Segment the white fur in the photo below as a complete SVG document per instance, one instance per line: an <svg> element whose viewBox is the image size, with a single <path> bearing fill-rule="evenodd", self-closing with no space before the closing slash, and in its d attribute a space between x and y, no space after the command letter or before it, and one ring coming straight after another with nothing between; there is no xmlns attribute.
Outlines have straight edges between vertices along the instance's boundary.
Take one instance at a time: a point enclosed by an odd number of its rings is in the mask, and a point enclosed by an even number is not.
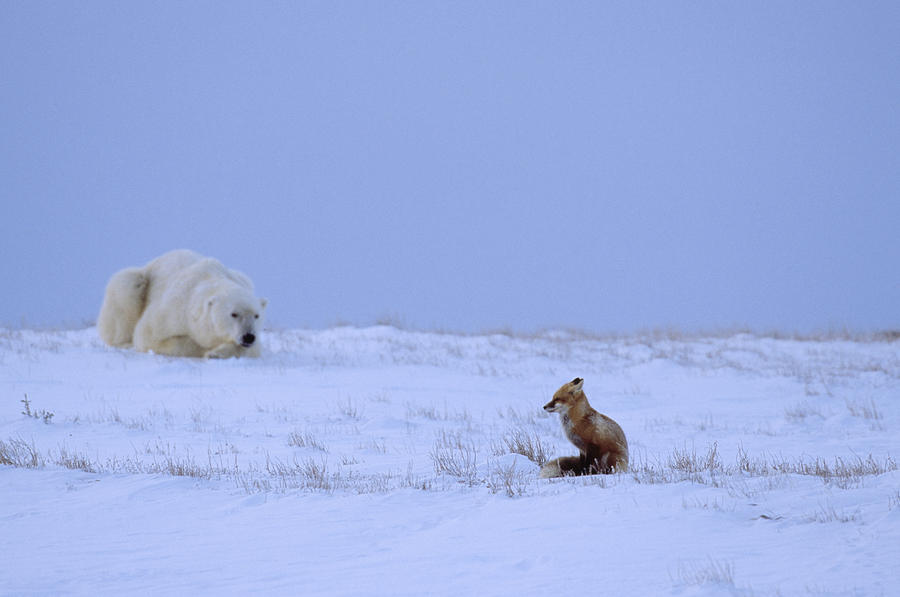
<svg viewBox="0 0 900 597"><path fill-rule="evenodd" d="M260 356L259 339L266 301L255 296L252 282L245 274L227 268L220 262L188 250L175 250L161 256L141 268L127 268L114 274L108 284L98 320L98 332L106 344L175 356L204 357Z"/></svg>
<svg viewBox="0 0 900 597"><path fill-rule="evenodd" d="M539 471L539 477L544 479L560 477L564 476L564 473L558 462L554 460L543 465Z"/></svg>

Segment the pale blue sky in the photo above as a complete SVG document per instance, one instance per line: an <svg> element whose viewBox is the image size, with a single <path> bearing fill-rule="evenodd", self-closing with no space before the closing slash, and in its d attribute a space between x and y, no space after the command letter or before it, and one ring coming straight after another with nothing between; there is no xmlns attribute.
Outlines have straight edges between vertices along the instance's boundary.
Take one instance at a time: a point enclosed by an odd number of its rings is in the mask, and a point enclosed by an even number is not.
<svg viewBox="0 0 900 597"><path fill-rule="evenodd" d="M0 0L0 277L0 325L82 325L95 319L107 278L117 269L145 262L172 248L193 248L246 272L270 301L269 320L283 327L323 327L342 321L365 325L389 315L416 327L475 331L506 326L524 331L559 325L613 332L660 326L706 329L738 325L785 330L900 328L900 2L51 2Z"/></svg>

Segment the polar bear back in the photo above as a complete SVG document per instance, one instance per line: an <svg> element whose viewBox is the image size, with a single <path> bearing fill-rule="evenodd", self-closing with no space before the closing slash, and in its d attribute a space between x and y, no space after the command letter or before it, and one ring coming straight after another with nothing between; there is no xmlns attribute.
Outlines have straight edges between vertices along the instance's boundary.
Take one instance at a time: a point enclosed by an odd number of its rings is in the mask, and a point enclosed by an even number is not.
<svg viewBox="0 0 900 597"><path fill-rule="evenodd" d="M219 289L223 284L235 284L253 293L254 289L252 281L243 273L228 268L217 259L206 257L185 248L169 252L150 262L145 268L151 284L148 293L148 302L157 303L161 300L176 300L184 305L190 302L188 295L198 284L211 283Z"/></svg>

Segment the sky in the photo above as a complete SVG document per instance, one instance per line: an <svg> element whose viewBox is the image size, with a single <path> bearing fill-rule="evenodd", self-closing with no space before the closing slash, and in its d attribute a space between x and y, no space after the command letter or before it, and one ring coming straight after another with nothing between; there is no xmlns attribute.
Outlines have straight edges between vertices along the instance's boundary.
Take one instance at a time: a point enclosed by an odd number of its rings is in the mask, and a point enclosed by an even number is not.
<svg viewBox="0 0 900 597"><path fill-rule="evenodd" d="M0 0L0 326L79 327L94 323L108 278L121 267L140 265L173 248L193 248L249 275L268 302L267 318L272 326L317 328L388 321L415 328L469 331L569 327L598 332L674 327L688 330L745 327L765 331L900 329L900 4L893 2L189 2L60 2Z"/></svg>

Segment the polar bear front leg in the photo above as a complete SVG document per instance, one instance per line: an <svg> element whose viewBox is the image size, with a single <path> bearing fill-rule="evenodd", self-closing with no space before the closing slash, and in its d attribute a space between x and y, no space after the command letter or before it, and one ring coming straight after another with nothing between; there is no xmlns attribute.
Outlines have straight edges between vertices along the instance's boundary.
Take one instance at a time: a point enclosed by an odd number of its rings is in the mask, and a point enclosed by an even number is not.
<svg viewBox="0 0 900 597"><path fill-rule="evenodd" d="M199 357L204 356L205 349L188 336L184 335L180 336L175 336L159 341L153 350L158 354L181 357Z"/></svg>
<svg viewBox="0 0 900 597"><path fill-rule="evenodd" d="M231 342L227 342L221 344L214 348L207 351L204 355L205 358L228 358L241 356L243 348L238 345Z"/></svg>

